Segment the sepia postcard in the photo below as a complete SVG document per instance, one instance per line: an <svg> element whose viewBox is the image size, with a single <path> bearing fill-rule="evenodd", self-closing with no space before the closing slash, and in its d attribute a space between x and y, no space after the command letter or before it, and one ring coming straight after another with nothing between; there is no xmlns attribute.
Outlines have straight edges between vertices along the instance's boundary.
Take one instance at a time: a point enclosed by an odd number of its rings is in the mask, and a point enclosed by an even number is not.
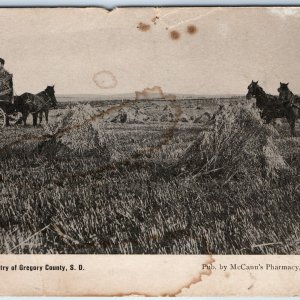
<svg viewBox="0 0 300 300"><path fill-rule="evenodd" d="M300 296L300 267L300 63L300 7L229 7L117 8L111 11L91 8L0 8L0 295L9 296Z"/></svg>

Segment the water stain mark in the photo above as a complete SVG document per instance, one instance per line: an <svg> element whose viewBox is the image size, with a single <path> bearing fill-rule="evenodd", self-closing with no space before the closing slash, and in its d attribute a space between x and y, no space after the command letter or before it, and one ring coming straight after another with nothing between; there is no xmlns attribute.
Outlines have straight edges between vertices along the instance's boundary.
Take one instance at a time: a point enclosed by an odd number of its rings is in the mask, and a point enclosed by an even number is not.
<svg viewBox="0 0 300 300"><path fill-rule="evenodd" d="M190 25L188 26L187 27L187 32L192 35L196 33L197 33L198 30L196 26L194 25Z"/></svg>
<svg viewBox="0 0 300 300"><path fill-rule="evenodd" d="M161 292L153 290L151 293L147 292L142 292L133 290L128 292L121 292L117 293L111 292L112 293L95 294L91 294L89 293L80 295L83 297L96 297L94 296L101 297L130 297L134 296L155 297L174 297L180 295L186 289L188 289L192 287L192 286L201 282L203 276L211 276L213 271L209 270L207 271L200 271L192 278L188 280L177 288L173 288L175 289L167 292ZM215 260L211 255L210 255L206 261L205 260L204 264L210 264L216 261Z"/></svg>
<svg viewBox="0 0 300 300"><path fill-rule="evenodd" d="M129 106L137 100L129 100L131 101L117 105L111 107L106 110L92 116L88 119L85 120L80 124L69 126L66 127L57 131L56 133L52 135L48 134L37 135L31 134L25 134L23 135L18 139L12 142L5 145L1 148L0 149L0 156L2 152L8 152L6 151L10 149L10 147L18 145L21 143L32 141L46 141L53 138L59 138L73 130L75 130L90 123L96 121L94 120L100 119L100 120L107 116L116 111L118 111L125 107Z"/></svg>
<svg viewBox="0 0 300 300"><path fill-rule="evenodd" d="M141 152L142 155L148 152L149 153L160 150L164 145L168 144L174 135L174 131L176 127L180 117L182 113L181 107L176 103L176 96L169 94L164 94L161 87L156 86L151 88L146 88L141 92L135 91L136 97L134 100L130 100L124 103L111 107L106 110L99 113L95 114L88 119L84 120L82 123L66 127L57 131L54 135L44 134L40 135L28 134L24 134L18 139L8 144L4 145L4 147L0 148L0 155L2 152L6 153L12 146L17 145L23 142L30 141L36 141L40 142L49 140L50 139L62 137L70 132L88 124L98 119L102 119L106 116L108 116L115 111L119 111L123 108L129 107L133 105L138 101L151 101L151 95L156 94L160 97L166 100L171 102L171 107L174 111L174 119L171 123L170 127L166 128L162 135L161 141L156 146L143 148ZM102 71L94 75L104 72L112 73L108 71ZM132 155L130 158L133 159Z"/></svg>
<svg viewBox="0 0 300 300"><path fill-rule="evenodd" d="M167 294L161 295L159 296L169 296L174 297L180 294L181 294L184 289L188 289L192 286L202 281L202 275L209 276L212 274L212 270L201 270L203 271L199 271L197 275L192 278L188 283L184 284L175 291ZM206 264L211 264L215 262L215 259L211 256L213 255L209 255L208 259L203 263Z"/></svg>
<svg viewBox="0 0 300 300"><path fill-rule="evenodd" d="M151 27L150 25L146 23L140 22L137 27L140 31L145 32L149 31Z"/></svg>
<svg viewBox="0 0 300 300"><path fill-rule="evenodd" d="M136 91L136 98L121 104L113 106L104 111L93 115L79 124L68 126L59 130L52 135L46 134L36 136L34 135L23 135L21 138L6 145L0 150L0 155L3 151L4 156L7 152L10 152L10 147L28 141L35 141L42 142L54 140L68 134L70 132L97 120L102 119L114 112L119 111L124 108L128 108L136 104L137 101L146 102L151 101L152 96L154 95L163 99L169 102L170 107L173 116L169 126L164 130L158 140L156 145L140 147L137 152L128 154L130 155L121 162L121 165L133 162L133 161L151 153L158 152L166 145L170 143L174 137L174 134L178 124L180 117L182 114L182 110L179 104L176 100L176 96L171 94L165 94L159 86L157 86L150 88L145 88L142 92ZM98 174L101 172L105 173L116 169L115 165L109 162L100 168L95 168L81 172L76 172L72 174L64 173L56 181L63 183L66 178L73 178L90 176L92 174Z"/></svg>
<svg viewBox="0 0 300 300"><path fill-rule="evenodd" d="M109 71L104 70L99 72L98 72L93 75L93 80L98 87L104 89L110 89L116 87L117 83L117 80L113 73Z"/></svg>
<svg viewBox="0 0 300 300"><path fill-rule="evenodd" d="M160 17L156 16L150 20L155 24L153 25L156 25L158 20L160 19L158 18Z"/></svg>
<svg viewBox="0 0 300 300"><path fill-rule="evenodd" d="M140 148L138 153L133 154L132 158L136 159L143 155L159 151L173 139L176 127L183 112L181 108L176 101L176 96L171 94L165 94L160 86L155 86L151 88L146 88L141 92L137 91L135 92L136 96L136 101L140 101L140 100L144 101L148 99L151 100L151 97L160 98L165 99L163 100L169 101L173 116L170 127L166 128L166 129L162 134L160 140L157 145L149 147L150 146Z"/></svg>
<svg viewBox="0 0 300 300"><path fill-rule="evenodd" d="M155 86L151 88L145 88L142 92L136 91L135 90L136 100L138 100L147 99L153 97L153 96L157 96L157 98L162 97L160 98L164 98L164 94L161 88L162 87Z"/></svg>
<svg viewBox="0 0 300 300"><path fill-rule="evenodd" d="M171 39L176 40L178 40L180 37L180 33L178 31L174 30L173 29L170 33L170 35Z"/></svg>

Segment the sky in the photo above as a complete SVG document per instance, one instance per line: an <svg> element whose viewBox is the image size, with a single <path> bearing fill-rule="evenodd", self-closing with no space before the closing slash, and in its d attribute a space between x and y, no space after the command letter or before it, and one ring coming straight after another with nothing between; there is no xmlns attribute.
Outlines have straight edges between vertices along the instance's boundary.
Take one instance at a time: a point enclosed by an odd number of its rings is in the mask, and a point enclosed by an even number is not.
<svg viewBox="0 0 300 300"><path fill-rule="evenodd" d="M97 94L106 95L131 93L156 86L160 86L165 93L210 95L223 94L246 94L248 86L252 79L259 82L266 92L276 94L280 82L290 82L290 90L300 93L300 8L215 8L142 8L116 9L111 12L98 8L0 9L0 56L6 60L6 69L13 74L15 93L20 94L26 91L34 93L41 91L48 85L55 84L56 94ZM188 33L188 28L192 28L192 33Z"/></svg>

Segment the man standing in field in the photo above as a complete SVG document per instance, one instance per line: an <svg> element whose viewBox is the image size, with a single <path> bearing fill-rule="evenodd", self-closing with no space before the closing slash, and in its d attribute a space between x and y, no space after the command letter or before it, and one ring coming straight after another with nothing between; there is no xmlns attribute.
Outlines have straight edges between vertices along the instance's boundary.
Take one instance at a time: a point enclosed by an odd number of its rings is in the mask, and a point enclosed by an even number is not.
<svg viewBox="0 0 300 300"><path fill-rule="evenodd" d="M13 87L12 74L11 74L7 71L4 68L5 60L1 58L0 59L0 100L7 100L11 102L12 102L13 96Z"/></svg>

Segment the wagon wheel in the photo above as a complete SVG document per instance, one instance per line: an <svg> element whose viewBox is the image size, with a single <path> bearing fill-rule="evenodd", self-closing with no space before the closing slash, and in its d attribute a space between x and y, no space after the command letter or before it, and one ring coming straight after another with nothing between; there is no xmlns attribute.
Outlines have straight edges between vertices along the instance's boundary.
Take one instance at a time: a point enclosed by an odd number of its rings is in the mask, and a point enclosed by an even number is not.
<svg viewBox="0 0 300 300"><path fill-rule="evenodd" d="M1 107L0 110L0 128L5 126L6 124L6 115L3 109Z"/></svg>

